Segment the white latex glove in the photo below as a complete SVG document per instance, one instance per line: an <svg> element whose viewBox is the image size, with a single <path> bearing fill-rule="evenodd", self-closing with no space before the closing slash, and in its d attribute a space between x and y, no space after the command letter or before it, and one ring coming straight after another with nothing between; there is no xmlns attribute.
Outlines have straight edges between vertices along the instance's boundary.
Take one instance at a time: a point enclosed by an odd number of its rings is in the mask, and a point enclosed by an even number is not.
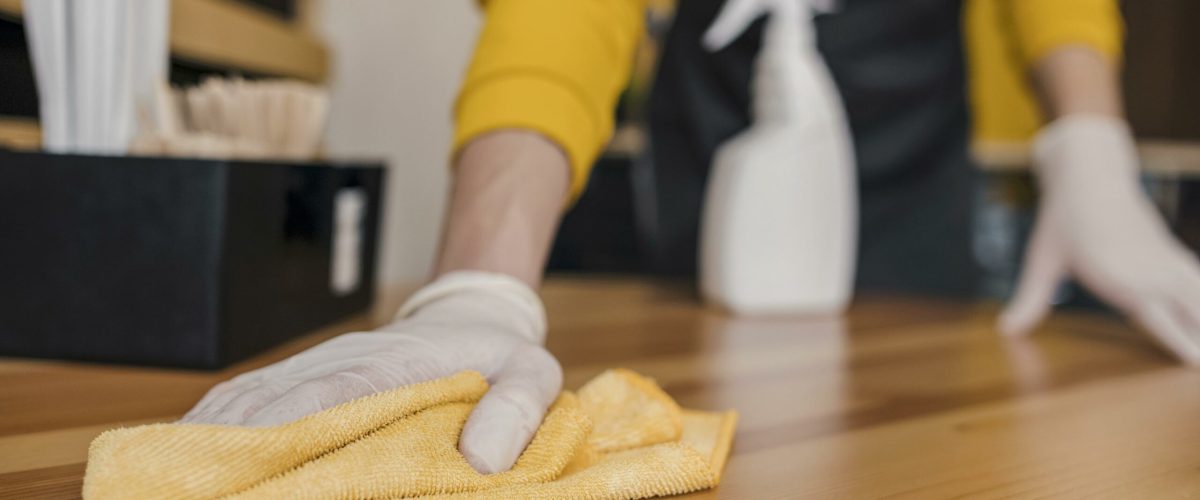
<svg viewBox="0 0 1200 500"><path fill-rule="evenodd" d="M184 417L183 422L257 426L267 426L288 422L351 400L405 385L447 376L463 370L478 370L492 386L470 415L460 438L459 448L471 465L482 474L508 470L527 445L547 409L560 392L562 375L558 362L541 346L545 333L545 316L539 297L522 282L504 275L470 271L450 272L417 292L397 313L398 321L378 331L344 334L273 365L243 374L216 386Z"/></svg>
<svg viewBox="0 0 1200 500"><path fill-rule="evenodd" d="M810 0L729 0L703 39L709 50L718 50L733 40L762 14L769 13L752 79L753 123L748 129L720 146L715 155L704 204L700 240L700 288L705 298L739 314L824 314L840 312L848 302L852 287L857 231L857 195L852 144L839 93L815 44Z"/></svg>
<svg viewBox="0 0 1200 500"><path fill-rule="evenodd" d="M1200 364L1200 268L1194 255L1172 236L1156 209L1139 188L1137 154L1129 128L1123 121L1102 116L1068 116L1048 125L1035 141L1034 159L1042 192L1039 216L1026 254L1024 268L1015 296L999 320L1000 331L1011 335L1028 334L1047 313L1058 285L1068 275L1077 279L1091 291L1142 325L1154 338L1183 361L1195 365Z"/></svg>

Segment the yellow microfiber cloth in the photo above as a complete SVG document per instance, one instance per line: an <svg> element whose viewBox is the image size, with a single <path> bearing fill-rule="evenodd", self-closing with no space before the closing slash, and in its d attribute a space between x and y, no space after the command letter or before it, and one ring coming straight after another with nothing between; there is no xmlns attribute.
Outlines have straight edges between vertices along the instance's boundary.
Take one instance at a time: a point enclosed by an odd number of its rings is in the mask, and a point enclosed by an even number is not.
<svg viewBox="0 0 1200 500"><path fill-rule="evenodd" d="M485 378L476 372L467 372L362 398L284 425L260 428L195 424L155 424L107 431L92 441L83 489L84 498L220 498L239 499L262 498L546 498L632 499L684 493L717 485L731 444L737 413L683 410L651 380L627 370L611 370L591 380L575 394L564 392L550 409L526 450L509 471L488 475L477 474L457 450L459 434L474 405L488 389Z"/></svg>

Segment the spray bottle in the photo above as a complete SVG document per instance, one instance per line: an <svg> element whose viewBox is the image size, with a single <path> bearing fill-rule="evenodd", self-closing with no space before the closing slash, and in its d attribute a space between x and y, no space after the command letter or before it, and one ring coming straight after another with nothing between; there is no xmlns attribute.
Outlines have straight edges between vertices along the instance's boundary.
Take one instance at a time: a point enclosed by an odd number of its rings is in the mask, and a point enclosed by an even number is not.
<svg viewBox="0 0 1200 500"><path fill-rule="evenodd" d="M769 15L752 82L753 125L721 146L715 156L702 216L700 251L700 286L706 300L740 314L839 314L847 305L852 291L857 235L857 194L853 148L842 102L828 69L816 47L812 5L806 0L729 0L703 40L710 50L719 49L737 37L751 22L764 13Z"/></svg>

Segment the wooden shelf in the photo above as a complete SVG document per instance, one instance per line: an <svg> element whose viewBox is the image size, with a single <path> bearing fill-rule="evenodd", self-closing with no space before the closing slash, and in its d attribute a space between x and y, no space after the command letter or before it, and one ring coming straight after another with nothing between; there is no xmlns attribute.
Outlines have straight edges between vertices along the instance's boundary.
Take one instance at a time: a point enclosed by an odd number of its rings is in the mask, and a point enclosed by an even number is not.
<svg viewBox="0 0 1200 500"><path fill-rule="evenodd" d="M1140 160L1144 170L1153 175L1168 177L1200 178L1200 141L1139 140L1138 145ZM1031 163L1030 144L1023 142L989 141L976 141L972 146L972 156L981 169L988 172L1015 172L1028 170ZM618 127L605 151L605 155L628 158L640 155L648 141L645 130L639 125L625 125Z"/></svg>
<svg viewBox="0 0 1200 500"><path fill-rule="evenodd" d="M1139 140L1138 151L1143 170L1150 174L1160 176L1193 178L1200 177L1200 142L1155 140ZM977 141L972 147L972 155L983 170L990 172L1011 172L1028 170L1032 160L1030 145L1026 143L1011 142Z"/></svg>
<svg viewBox="0 0 1200 500"><path fill-rule="evenodd" d="M604 151L605 156L628 158L638 157L646 147L647 139L647 135L642 126L633 124L625 124L617 127L614 131L613 135Z"/></svg>
<svg viewBox="0 0 1200 500"><path fill-rule="evenodd" d="M171 12L171 53L176 57L209 65L242 69L269 75L292 77L312 82L324 81L328 70L328 55L324 45L300 28L252 7L226 0L173 0Z"/></svg>
<svg viewBox="0 0 1200 500"><path fill-rule="evenodd" d="M20 19L22 10L22 0L0 0L0 18L15 19Z"/></svg>
<svg viewBox="0 0 1200 500"><path fill-rule="evenodd" d="M312 82L320 82L326 78L328 70L328 52L321 43L299 26L283 21L254 7L229 0L172 0L170 49L173 57L210 66L243 70L266 75L295 78ZM19 19L22 13L21 0L0 0L0 16Z"/></svg>
<svg viewBox="0 0 1200 500"><path fill-rule="evenodd" d="M40 128L36 120L31 118L0 116L0 148L7 148L21 150L35 150L40 148L41 142L41 133Z"/></svg>
<svg viewBox="0 0 1200 500"><path fill-rule="evenodd" d="M1196 142L1170 141L1144 141L1139 143L1139 152L1143 166L1148 171L1165 175L1174 175L1184 177L1200 177L1200 143Z"/></svg>

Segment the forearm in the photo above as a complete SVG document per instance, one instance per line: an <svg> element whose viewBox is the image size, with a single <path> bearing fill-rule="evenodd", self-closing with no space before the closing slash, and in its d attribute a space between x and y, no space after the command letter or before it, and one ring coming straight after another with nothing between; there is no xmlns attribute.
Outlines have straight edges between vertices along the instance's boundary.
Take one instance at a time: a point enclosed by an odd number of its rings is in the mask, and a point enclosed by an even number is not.
<svg viewBox="0 0 1200 500"><path fill-rule="evenodd" d="M515 130L504 130L481 136L467 144L458 156L451 199L435 270L436 275L458 270L476 270L508 274L535 288L540 282L545 261L567 197L570 175L567 157L553 142L534 132Z"/></svg>
<svg viewBox="0 0 1200 500"><path fill-rule="evenodd" d="M1054 51L1037 61L1032 71L1034 84L1047 121L1074 114L1098 115L1123 118L1119 80L1116 70L1106 57L1093 48L1083 45L1068 45Z"/></svg>

